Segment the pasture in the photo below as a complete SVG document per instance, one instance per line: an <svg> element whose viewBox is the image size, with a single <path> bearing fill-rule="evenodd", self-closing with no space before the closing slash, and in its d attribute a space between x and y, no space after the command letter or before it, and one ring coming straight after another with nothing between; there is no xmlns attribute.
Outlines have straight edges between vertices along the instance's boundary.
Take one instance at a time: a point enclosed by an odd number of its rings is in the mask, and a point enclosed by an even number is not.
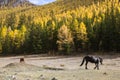
<svg viewBox="0 0 120 80"><path fill-rule="evenodd" d="M19 58L23 57L23 56L11 57L1 57L0 60L0 80L119 80L120 78L120 55L112 56L114 55L110 56L106 55L102 56L104 60L103 63L103 65L100 65L100 70L95 70L93 69L95 65L96 64L88 63L88 70L85 70L85 65L81 66L81 67L79 66L82 60L83 56L72 56L66 57L61 56L47 57L48 56L43 57L38 55L28 55L30 56L25 56L24 55L25 63L19 63Z"/></svg>

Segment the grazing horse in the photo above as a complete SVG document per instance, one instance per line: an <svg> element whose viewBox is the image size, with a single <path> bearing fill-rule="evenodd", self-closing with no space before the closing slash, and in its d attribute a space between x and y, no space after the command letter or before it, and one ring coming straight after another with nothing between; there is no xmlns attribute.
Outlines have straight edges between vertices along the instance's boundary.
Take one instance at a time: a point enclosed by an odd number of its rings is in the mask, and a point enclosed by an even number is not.
<svg viewBox="0 0 120 80"><path fill-rule="evenodd" d="M85 67L85 69L89 69L87 67L88 62L95 63L95 65L94 69L96 69L96 67L99 71L99 64L100 62L102 66L103 59L101 57L89 56L85 56L83 59L83 60L80 66L82 66L86 60Z"/></svg>

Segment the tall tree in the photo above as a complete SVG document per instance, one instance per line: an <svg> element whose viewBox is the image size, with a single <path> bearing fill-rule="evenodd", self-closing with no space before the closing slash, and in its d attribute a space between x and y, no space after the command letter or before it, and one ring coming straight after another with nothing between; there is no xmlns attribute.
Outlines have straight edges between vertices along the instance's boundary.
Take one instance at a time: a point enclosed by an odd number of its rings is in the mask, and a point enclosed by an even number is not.
<svg viewBox="0 0 120 80"><path fill-rule="evenodd" d="M63 27L62 25L58 31L58 41L57 39L58 49L59 51L63 51L69 53L70 52L73 45L73 38L70 31L67 26L63 25Z"/></svg>
<svg viewBox="0 0 120 80"><path fill-rule="evenodd" d="M85 49L85 46L88 38L87 37L87 33L85 24L82 22L80 24L75 30L76 34L75 32L74 41L76 50L78 50L78 48L82 50L83 49Z"/></svg>

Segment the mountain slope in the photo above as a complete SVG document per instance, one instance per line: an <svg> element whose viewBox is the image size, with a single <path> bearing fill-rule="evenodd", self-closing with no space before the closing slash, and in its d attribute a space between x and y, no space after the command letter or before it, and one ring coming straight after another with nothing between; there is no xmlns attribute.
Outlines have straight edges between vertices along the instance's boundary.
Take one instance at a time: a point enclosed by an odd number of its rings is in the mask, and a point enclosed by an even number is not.
<svg viewBox="0 0 120 80"><path fill-rule="evenodd" d="M21 14L22 13L34 16L41 16L45 17L50 15L52 11L53 13L54 11L55 16L57 14L65 13L64 12L73 10L79 7L84 6L88 6L88 7L94 3L96 4L99 0L57 0L56 1L45 5L36 6L32 6L24 7L25 6L19 7L6 9L6 8L4 9L3 7L0 11L0 17L2 16L3 18L3 14L5 15L13 13ZM26 3L27 5L31 4L30 5L32 4L27 0L1 0L0 1L1 6L3 2L5 3L4 1L6 1L6 7L7 6L15 6L13 5L17 6L21 4L22 5L24 5ZM102 0L100 0L100 1L104 1Z"/></svg>
<svg viewBox="0 0 120 80"><path fill-rule="evenodd" d="M80 7L85 6L87 7L88 5L88 7L93 4L97 4L99 0L60 0L56 0L56 1L45 5L39 6L35 6L30 9L25 11L25 13L28 12L26 13L33 12L34 12L35 15L38 15L36 14L44 16L49 15L52 13L50 12L54 12L54 14L60 14L65 12L68 11L74 10ZM104 1L102 0L100 0L100 1Z"/></svg>
<svg viewBox="0 0 120 80"><path fill-rule="evenodd" d="M34 5L27 0L0 0L0 6L5 6L12 7L10 6L14 7L19 6L23 6L26 5L24 6Z"/></svg>
<svg viewBox="0 0 120 80"><path fill-rule="evenodd" d="M32 6L6 7L0 8L0 49L1 53L11 54L16 53L16 54L21 53L44 53L57 51L61 54L65 54L65 51L67 54L72 53L74 56L74 51L80 51L80 52L85 50L89 51L120 51L120 21L120 5L118 1L118 0L114 3L111 1L99 2L102 0L56 0L58 1L52 3L40 6ZM59 33L61 37L59 37Z"/></svg>

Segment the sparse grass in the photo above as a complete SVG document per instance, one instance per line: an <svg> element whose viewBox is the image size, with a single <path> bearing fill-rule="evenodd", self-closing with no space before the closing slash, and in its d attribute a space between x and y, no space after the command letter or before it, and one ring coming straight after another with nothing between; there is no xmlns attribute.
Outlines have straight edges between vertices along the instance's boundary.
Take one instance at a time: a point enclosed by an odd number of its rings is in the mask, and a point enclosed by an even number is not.
<svg viewBox="0 0 120 80"><path fill-rule="evenodd" d="M35 59L35 62L33 58L31 59L26 59L26 63L28 64L25 64L21 66L21 64L17 64L12 65L12 67L7 66L7 68L1 68L0 71L0 80L9 80L7 79L13 80L11 76L13 76L17 78L17 80L42 80L42 79L46 80L50 80L54 78L56 78L58 80L119 80L120 78L120 59L119 57L110 59L108 58L104 58L104 65L100 65L100 70L93 70L94 64L88 64L89 69L87 70L84 69L84 65L81 67L79 67L80 61L83 59L80 57L73 57L71 58L62 58L49 60L45 59L41 60ZM14 59L11 59L8 61L8 57L6 60L5 58L3 59L0 58L0 62L6 62L6 61L10 63L9 61ZM38 64L40 64L38 65L43 67L33 66L36 65ZM33 64L35 64L33 65L29 65L28 63ZM18 60L19 62L19 59L16 59L16 61ZM24 68L24 70L21 69ZM37 58L39 58L38 56ZM17 69L18 67L18 71ZM29 71L28 69L29 67ZM51 64L48 64L49 63ZM26 69L28 70L25 70Z"/></svg>

